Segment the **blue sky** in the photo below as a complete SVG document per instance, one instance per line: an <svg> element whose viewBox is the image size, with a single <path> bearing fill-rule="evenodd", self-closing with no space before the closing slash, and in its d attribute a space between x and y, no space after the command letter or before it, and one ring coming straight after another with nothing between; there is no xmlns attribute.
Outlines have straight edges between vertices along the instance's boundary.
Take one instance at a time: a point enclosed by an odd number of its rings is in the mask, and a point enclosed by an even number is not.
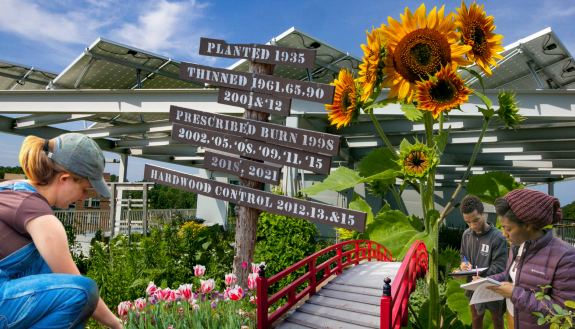
<svg viewBox="0 0 575 329"><path fill-rule="evenodd" d="M122 0L0 0L0 59L28 65L60 73L69 64L88 46L100 36L180 60L222 67L232 64L234 60L209 58L197 55L200 36L223 39L232 43L264 43L294 26L348 52L361 57L362 53L360 44L365 43L365 30L386 23L388 15L397 19L407 6L414 11L422 1L312 1L212 1ZM521 1L490 0L483 2L488 15L495 16L496 33L505 35L504 46L548 27L552 28L571 53L575 53L575 37L572 24L575 19L575 0L525 0ZM18 166L17 155L22 138L0 133L0 140L5 147L0 162L2 166ZM574 182L556 184L556 193L564 205L575 200L575 195L568 192L575 186ZM130 172L127 177L132 181L141 179L144 161L130 157ZM447 11L453 11L461 5L460 1L435 1L426 3L428 11L434 7L445 5ZM106 170L115 174L119 167L112 164ZM82 124L64 126L69 129L81 129ZM118 157L108 153L106 157Z"/></svg>

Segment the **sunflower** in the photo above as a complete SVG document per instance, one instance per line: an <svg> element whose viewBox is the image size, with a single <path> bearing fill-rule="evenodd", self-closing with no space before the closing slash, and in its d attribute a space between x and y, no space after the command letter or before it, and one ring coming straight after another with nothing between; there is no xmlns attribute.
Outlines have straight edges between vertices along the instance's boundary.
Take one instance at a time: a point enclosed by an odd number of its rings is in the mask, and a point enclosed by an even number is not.
<svg viewBox="0 0 575 329"><path fill-rule="evenodd" d="M458 15L455 16L455 24L461 29L464 42L472 47L466 54L469 59L477 64L487 75L491 76L490 64L496 67L498 66L494 58L502 59L505 58L497 53L504 50L501 40L504 36L493 33L496 27L493 24L493 16L486 17L486 13L483 10L483 4L480 8L475 2L469 5L469 11L462 0L462 8L457 8Z"/></svg>
<svg viewBox="0 0 575 329"><path fill-rule="evenodd" d="M352 74L347 70L341 70L337 79L330 85L336 85L335 92L334 101L333 105L326 104L326 110L330 111L328 118L331 122L332 125L337 125L337 130L342 126L347 126L352 121L357 121L360 113L361 104L359 100L361 93L358 81L354 80Z"/></svg>
<svg viewBox="0 0 575 329"><path fill-rule="evenodd" d="M392 89L387 97L392 98L397 96L400 101L406 99L408 103L411 102L415 87L415 82L433 75L439 71L441 67L451 63L459 65L469 65L473 63L461 57L470 50L472 46L456 44L462 38L456 30L456 26L450 14L445 18L444 7L437 11L435 7L427 17L425 7L423 3L413 14L406 7L405 16L401 15L401 23L388 16L389 27L383 23L379 31L384 39L389 40L387 44L389 55L385 57L383 73L388 77L382 83Z"/></svg>
<svg viewBox="0 0 575 329"><path fill-rule="evenodd" d="M405 177L405 180L411 181L421 179L426 177L431 169L439 163L439 161L436 157L433 149L429 148L424 144L418 141L414 144L411 144L404 139L400 146L400 158L396 161L402 168L402 172Z"/></svg>
<svg viewBox="0 0 575 329"><path fill-rule="evenodd" d="M498 96L499 110L496 111L500 119L500 120L496 122L504 122L506 126L513 128L515 130L515 126L521 127L518 123L526 119L519 113L518 102L515 101L515 93L511 92L500 91Z"/></svg>
<svg viewBox="0 0 575 329"><path fill-rule="evenodd" d="M473 89L469 89L464 85L465 81L457 74L457 65L448 64L439 71L432 79L425 81L417 81L416 89L414 99L417 103L417 108L421 110L432 112L435 120L442 111L448 111L468 101L468 97L473 91Z"/></svg>
<svg viewBox="0 0 575 329"><path fill-rule="evenodd" d="M372 93L377 80L381 79L381 72L378 68L380 65L380 58L386 50L382 48L380 35L377 30L373 29L371 34L366 30L367 38L367 45L361 45L365 55L363 58L363 63L359 65L360 71L358 81L360 82L363 93L361 97L361 101L364 102L370 97Z"/></svg>

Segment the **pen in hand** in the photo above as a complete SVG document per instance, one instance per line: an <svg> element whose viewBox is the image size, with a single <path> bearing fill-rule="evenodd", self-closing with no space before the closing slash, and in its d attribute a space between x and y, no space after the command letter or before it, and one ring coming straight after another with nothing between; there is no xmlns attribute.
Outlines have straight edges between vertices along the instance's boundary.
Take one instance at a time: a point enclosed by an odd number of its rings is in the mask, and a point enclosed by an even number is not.
<svg viewBox="0 0 575 329"><path fill-rule="evenodd" d="M469 270L470 265L467 260L465 255L464 258L464 259L468 267L467 270Z"/></svg>

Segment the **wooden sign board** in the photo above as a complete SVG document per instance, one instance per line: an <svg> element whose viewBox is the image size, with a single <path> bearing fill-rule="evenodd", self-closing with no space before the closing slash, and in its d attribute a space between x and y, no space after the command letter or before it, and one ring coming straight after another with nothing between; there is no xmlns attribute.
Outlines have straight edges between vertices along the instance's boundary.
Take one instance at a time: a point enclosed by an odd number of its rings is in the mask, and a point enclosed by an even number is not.
<svg viewBox="0 0 575 329"><path fill-rule="evenodd" d="M301 149L313 152L334 155L338 155L341 141L341 136L310 131L303 129L287 127L275 124L207 112L184 108L171 105L169 120L172 122L194 127L216 131L231 135L240 136L273 144L284 145L289 147Z"/></svg>
<svg viewBox="0 0 575 329"><path fill-rule="evenodd" d="M279 185L281 177L282 167L278 167L258 162L213 152L206 150L204 157L204 162L203 167L208 169L227 173L239 176L240 177L273 185Z"/></svg>
<svg viewBox="0 0 575 329"><path fill-rule="evenodd" d="M291 112L291 99L267 94L257 93L236 89L220 87L217 102L220 103L240 107L251 110L283 116L289 116Z"/></svg>
<svg viewBox="0 0 575 329"><path fill-rule="evenodd" d="M263 93L272 95L298 99L325 104L333 104L335 90L335 86L319 83L295 80L267 75L216 68L181 61L179 78L185 80L197 82L203 82L218 86Z"/></svg>
<svg viewBox="0 0 575 329"><path fill-rule="evenodd" d="M331 156L324 155L285 147L266 143L241 137L183 125L174 123L172 129L172 139L194 145L239 155L254 159L265 161L287 166L311 171L317 173L329 175L331 166Z"/></svg>
<svg viewBox="0 0 575 329"><path fill-rule="evenodd" d="M335 207L305 200L301 200L254 189L220 182L152 165L145 164L144 180L153 182L225 201L275 214L299 218L314 222L361 232L365 232L367 215L363 212Z"/></svg>
<svg viewBox="0 0 575 329"><path fill-rule="evenodd" d="M277 46L258 44L228 44L223 40L205 38L201 38L199 50L200 55L230 58L236 58L245 59L254 62L305 68L309 69L313 69L315 65L316 49L301 49Z"/></svg>

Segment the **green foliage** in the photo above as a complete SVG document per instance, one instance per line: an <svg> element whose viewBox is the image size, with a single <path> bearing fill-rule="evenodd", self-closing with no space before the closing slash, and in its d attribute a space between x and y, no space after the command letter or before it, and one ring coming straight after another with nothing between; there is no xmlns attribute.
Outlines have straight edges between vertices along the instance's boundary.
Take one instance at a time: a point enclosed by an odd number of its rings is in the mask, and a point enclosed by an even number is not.
<svg viewBox="0 0 575 329"><path fill-rule="evenodd" d="M514 178L509 174L498 171L492 171L479 175L475 175L469 179L467 186L467 195L475 195L479 197L481 201L491 204L494 204L496 199L504 196L512 190L525 188L524 186L516 182Z"/></svg>
<svg viewBox="0 0 575 329"><path fill-rule="evenodd" d="M504 122L505 126L510 127L516 130L516 126L521 127L518 123L527 119L520 114L519 113L518 102L515 102L515 94L511 91L506 92L501 90L498 95L498 101L500 108L496 112L500 119L496 122Z"/></svg>
<svg viewBox="0 0 575 329"><path fill-rule="evenodd" d="M448 129L449 130L445 130L441 133L440 133L433 137L433 139L435 143L436 149L436 153L438 157L442 155L448 142L448 138L450 133L451 127L450 125Z"/></svg>
<svg viewBox="0 0 575 329"><path fill-rule="evenodd" d="M390 169L398 171L402 168L394 161L393 151L387 148L381 148L379 149L375 149L369 153L362 159L358 165L359 172L359 176L363 177L367 177L372 176Z"/></svg>
<svg viewBox="0 0 575 329"><path fill-rule="evenodd" d="M380 212L376 215L371 223L367 225L366 232L359 236L363 239L369 239L377 242L383 245L392 252L393 257L399 259L403 259L409 249L415 241L420 240L424 241L428 250L430 250L434 247L434 243L432 225L426 224L433 221L433 218L437 219L440 214L436 211L430 211L424 228L416 224L412 225L413 217L411 220L399 211L394 210Z"/></svg>
<svg viewBox="0 0 575 329"><path fill-rule="evenodd" d="M549 315L545 316L539 312L534 312L532 313L538 317L538 325L551 324L549 328L557 329L561 328L562 329L574 328L575 316L575 311L569 309L575 309L575 302L569 300L565 301L565 310L559 305L551 303L552 309L543 300L551 301L551 297L545 294L545 290L553 287L549 286L540 286L539 284L540 292L534 292L536 297L548 311Z"/></svg>
<svg viewBox="0 0 575 329"><path fill-rule="evenodd" d="M483 81L482 77L479 73L472 69L470 69L464 66L460 66L459 69L462 69L468 72L474 76L474 77L478 79L482 88L483 92L485 92L484 84Z"/></svg>
<svg viewBox="0 0 575 329"><path fill-rule="evenodd" d="M148 197L150 201L149 206L150 209L193 209L197 208L197 194L159 184L155 184L153 188L148 193ZM142 199L142 191L129 191L131 192L130 196L135 199Z"/></svg>
<svg viewBox="0 0 575 329"><path fill-rule="evenodd" d="M439 251L439 265L444 268L444 273L450 273L455 268L459 267L460 261L460 256L459 249L455 249L451 247L448 247Z"/></svg>
<svg viewBox="0 0 575 329"><path fill-rule="evenodd" d="M5 173L18 174L24 174L24 172L22 168L18 166L16 167L8 167L0 166L0 179L4 179L4 175Z"/></svg>
<svg viewBox="0 0 575 329"><path fill-rule="evenodd" d="M464 324L469 325L471 324L472 318L469 302L468 298L464 294L463 296L464 289L460 288L461 284L465 283L465 280L461 279L450 279L447 283L447 288L445 294L447 298L446 302L448 307L457 314L458 319Z"/></svg>
<svg viewBox="0 0 575 329"><path fill-rule="evenodd" d="M564 218L571 219L575 219L575 201L572 203L561 208L562 210L563 219Z"/></svg>
<svg viewBox="0 0 575 329"><path fill-rule="evenodd" d="M217 285L223 286L225 274L231 273L234 253L230 245L234 240L233 234L222 230L219 226L212 226L198 232L193 238L191 230L184 230L183 235L178 234L184 222L180 215L175 215L168 225L154 228L147 237L135 234L130 244L126 235L120 235L112 239L109 244L97 240L92 247L92 252L87 269L87 276L91 278L98 284L100 295L109 307L113 308L122 301L135 299L141 296L141 291L151 280L164 286L177 287L182 284L191 283L198 288L200 283L198 278L194 276L192 267L197 264L206 266L207 272L212 275Z"/></svg>
<svg viewBox="0 0 575 329"><path fill-rule="evenodd" d="M257 263L266 262L266 277L270 278L274 275L286 269L301 260L324 248L317 240L319 233L315 225L306 220L278 215L262 212L259 217L257 235L257 240L254 261ZM306 266L292 273L269 288L268 292L270 296L276 293L295 280L304 274L309 270ZM307 282L298 287L298 293L307 286Z"/></svg>
<svg viewBox="0 0 575 329"><path fill-rule="evenodd" d="M439 251L447 248L451 248L459 251L461 244L462 236L464 232L467 228L463 225L458 227L451 225L442 225L439 229Z"/></svg>
<svg viewBox="0 0 575 329"><path fill-rule="evenodd" d="M372 104L365 107L362 109L367 113L369 109L375 108L382 108L388 105L395 103L397 103L398 100L397 97L393 97L395 98L387 98L377 102L372 103ZM382 90L378 91L381 92L381 91ZM376 94L379 95L379 94L380 93Z"/></svg>
<svg viewBox="0 0 575 329"><path fill-rule="evenodd" d="M404 113L406 118L411 121L415 122L419 122L423 121L423 113L414 106L416 105L402 103L401 105L401 109Z"/></svg>
<svg viewBox="0 0 575 329"><path fill-rule="evenodd" d="M300 191L310 195L314 195L328 190L335 191L339 191L353 187L358 184L375 180L394 178L396 175L396 171L391 169L368 177L361 177L358 172L344 167L339 167L336 171L332 173L322 182Z"/></svg>

